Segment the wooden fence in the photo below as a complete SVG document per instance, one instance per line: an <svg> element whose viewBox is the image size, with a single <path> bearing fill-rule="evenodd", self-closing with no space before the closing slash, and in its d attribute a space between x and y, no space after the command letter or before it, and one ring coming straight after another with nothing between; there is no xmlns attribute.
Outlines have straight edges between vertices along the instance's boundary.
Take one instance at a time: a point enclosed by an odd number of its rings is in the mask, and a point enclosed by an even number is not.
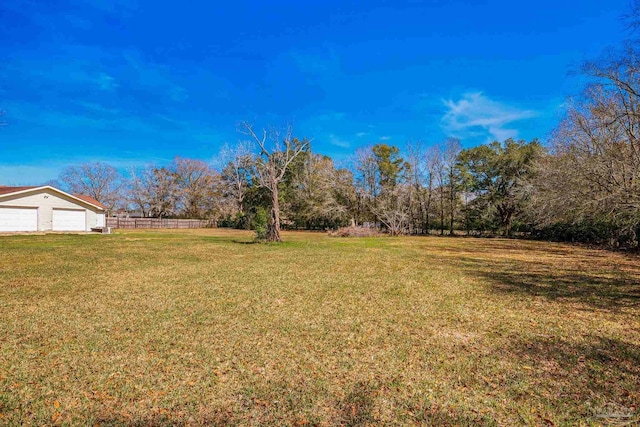
<svg viewBox="0 0 640 427"><path fill-rule="evenodd" d="M125 228L132 229L136 228L143 229L185 229L208 228L215 227L215 222L210 220L186 219L170 219L148 218L129 218L107 217L106 226L113 228Z"/></svg>

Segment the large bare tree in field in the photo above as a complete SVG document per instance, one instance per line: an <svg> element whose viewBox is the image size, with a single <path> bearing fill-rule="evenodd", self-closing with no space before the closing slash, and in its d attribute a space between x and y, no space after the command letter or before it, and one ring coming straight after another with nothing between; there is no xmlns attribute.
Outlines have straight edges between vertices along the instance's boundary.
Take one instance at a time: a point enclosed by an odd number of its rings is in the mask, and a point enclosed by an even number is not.
<svg viewBox="0 0 640 427"><path fill-rule="evenodd" d="M271 197L271 204L267 230L267 241L274 242L282 242L280 226L279 184L283 181L286 172L294 159L307 149L310 141L294 138L292 126L288 126L283 130L276 129L256 131L252 123L248 122L241 122L238 127L239 132L249 137L257 147L259 151L254 163L255 173L260 187L267 189Z"/></svg>
<svg viewBox="0 0 640 427"><path fill-rule="evenodd" d="M64 169L60 176L60 179L71 193L78 194L89 195L106 206L110 210L116 207L121 198L122 178L119 172L114 167L104 163L97 162L93 163L87 163L76 166L71 166Z"/></svg>

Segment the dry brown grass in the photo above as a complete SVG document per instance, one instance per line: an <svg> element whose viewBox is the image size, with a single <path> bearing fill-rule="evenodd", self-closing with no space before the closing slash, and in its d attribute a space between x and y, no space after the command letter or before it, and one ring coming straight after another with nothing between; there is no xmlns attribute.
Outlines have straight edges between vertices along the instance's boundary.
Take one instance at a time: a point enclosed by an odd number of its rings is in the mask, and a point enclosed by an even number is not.
<svg viewBox="0 0 640 427"><path fill-rule="evenodd" d="M348 227L342 227L334 231L331 231L327 234L331 237L376 237L382 235L376 228L357 226L350 226Z"/></svg>
<svg viewBox="0 0 640 427"><path fill-rule="evenodd" d="M636 257L557 244L496 239L408 238L333 239L315 233L285 233L286 244L251 244L252 234L226 230L124 231L113 235L57 235L0 237L0 424L216 425L479 425L597 425L627 414L637 417L640 394L640 265Z"/></svg>

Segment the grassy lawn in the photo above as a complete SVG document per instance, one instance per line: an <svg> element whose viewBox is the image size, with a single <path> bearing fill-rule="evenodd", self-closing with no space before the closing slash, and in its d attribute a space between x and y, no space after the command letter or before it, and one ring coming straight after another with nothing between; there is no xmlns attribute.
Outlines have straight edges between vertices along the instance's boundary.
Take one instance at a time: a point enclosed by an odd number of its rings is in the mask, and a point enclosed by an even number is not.
<svg viewBox="0 0 640 427"><path fill-rule="evenodd" d="M435 237L340 239L312 233L285 233L286 244L250 244L252 234L228 230L120 231L113 235L0 236L0 424L53 424L160 425L191 424L248 425L377 425L382 424L485 425L596 425L616 421L613 416L640 412L640 257L543 242Z"/></svg>

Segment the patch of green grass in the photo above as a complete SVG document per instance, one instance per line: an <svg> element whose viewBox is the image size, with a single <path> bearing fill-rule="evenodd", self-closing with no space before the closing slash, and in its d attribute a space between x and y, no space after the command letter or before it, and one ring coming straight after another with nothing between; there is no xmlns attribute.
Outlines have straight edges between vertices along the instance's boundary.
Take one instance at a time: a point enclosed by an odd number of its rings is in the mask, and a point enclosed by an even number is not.
<svg viewBox="0 0 640 427"><path fill-rule="evenodd" d="M0 237L0 424L57 424L158 425L193 424L248 425L370 425L377 424L476 425L599 425L622 413L637 417L640 395L640 263L637 257L558 244L510 240L424 237L343 239L312 233L285 233L286 244L252 244L253 234L227 230L168 230L164 231L120 231L113 235L52 235Z"/></svg>

